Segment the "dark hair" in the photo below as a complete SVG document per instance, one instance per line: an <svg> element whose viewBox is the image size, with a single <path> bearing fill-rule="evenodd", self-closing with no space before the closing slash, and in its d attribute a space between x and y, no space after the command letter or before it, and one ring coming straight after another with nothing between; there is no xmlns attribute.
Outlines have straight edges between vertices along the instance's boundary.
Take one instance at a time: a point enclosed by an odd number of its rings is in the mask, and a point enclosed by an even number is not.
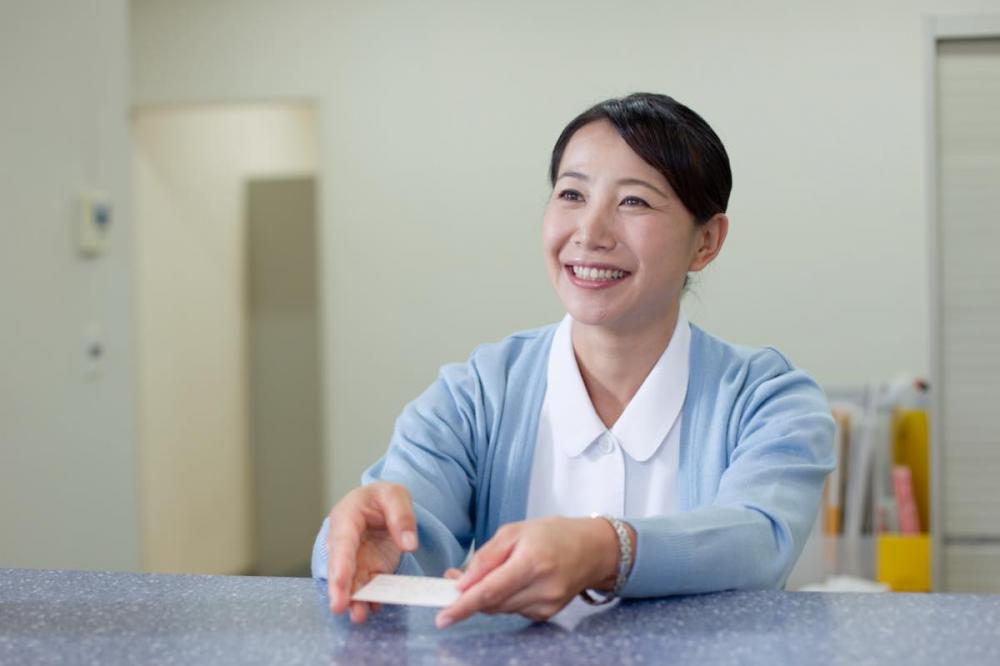
<svg viewBox="0 0 1000 666"><path fill-rule="evenodd" d="M725 212L732 186L732 178L728 156L720 139L704 119L687 107L666 95L650 93L635 93L625 97L608 99L586 110L571 121L561 133L552 151L550 167L550 181L554 186L565 147L578 129L594 121L607 120L637 155L660 172L698 223L703 224L716 214Z"/></svg>

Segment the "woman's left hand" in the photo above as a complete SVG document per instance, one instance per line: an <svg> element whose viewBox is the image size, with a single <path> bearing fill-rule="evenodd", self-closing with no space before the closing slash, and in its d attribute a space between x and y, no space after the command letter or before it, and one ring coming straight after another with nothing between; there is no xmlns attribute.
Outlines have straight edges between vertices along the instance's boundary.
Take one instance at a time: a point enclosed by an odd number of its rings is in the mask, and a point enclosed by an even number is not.
<svg viewBox="0 0 1000 666"><path fill-rule="evenodd" d="M458 578L459 598L437 615L436 624L441 629L466 618L477 612L494 613L518 613L536 621L545 621L557 613L585 588L609 590L613 587L617 570L619 550L617 536L609 522L602 518L572 518L550 517L509 524L500 528L493 537L476 552L464 573L454 568L445 573L447 578Z"/></svg>

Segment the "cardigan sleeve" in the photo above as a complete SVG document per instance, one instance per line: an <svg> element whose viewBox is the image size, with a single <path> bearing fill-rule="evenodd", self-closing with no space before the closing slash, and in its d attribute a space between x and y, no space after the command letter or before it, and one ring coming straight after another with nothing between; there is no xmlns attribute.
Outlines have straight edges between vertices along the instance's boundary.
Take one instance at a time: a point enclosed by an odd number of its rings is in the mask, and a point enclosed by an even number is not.
<svg viewBox="0 0 1000 666"><path fill-rule="evenodd" d="M377 481L401 483L411 493L416 520L419 546L417 552L404 554L396 573L418 575L441 575L447 568L461 566L472 542L476 470L475 440L482 436L483 410L482 391L474 363L443 366L438 378L422 395L405 407L397 422L386 454L362 475L363 485ZM313 578L326 579L328 518L323 524L314 544L312 559Z"/></svg>
<svg viewBox="0 0 1000 666"><path fill-rule="evenodd" d="M713 502L676 515L630 520L637 533L636 560L621 596L648 597L739 589L782 588L809 534L817 514L824 478L834 466L833 421L823 392L806 373L791 368L780 354L768 349L767 354L782 365L746 390L751 392L736 421L736 440ZM732 415L714 414L723 420ZM704 470L689 470L700 475Z"/></svg>

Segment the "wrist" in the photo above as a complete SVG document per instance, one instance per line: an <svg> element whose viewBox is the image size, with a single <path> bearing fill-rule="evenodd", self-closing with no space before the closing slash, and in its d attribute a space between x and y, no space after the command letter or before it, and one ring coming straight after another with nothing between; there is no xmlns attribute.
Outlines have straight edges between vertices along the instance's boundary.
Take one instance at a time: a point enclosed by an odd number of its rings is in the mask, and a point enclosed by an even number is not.
<svg viewBox="0 0 1000 666"><path fill-rule="evenodd" d="M615 529L609 521L601 517L590 517L582 520L587 521L592 537L590 543L595 556L592 561L594 565L589 576L585 582L584 587L602 592L609 592L614 589L618 574L620 559L620 548L619 539Z"/></svg>
<svg viewBox="0 0 1000 666"><path fill-rule="evenodd" d="M635 529L628 523L621 519L605 515L594 514L592 518L606 522L614 533L617 544L617 557L612 558L615 563L615 572L613 581L608 587L606 579L602 578L598 586L586 588L581 592L581 597L589 603L598 605L607 603L619 596L624 588L633 566L635 557L637 535ZM589 593L587 589L607 592L604 599L596 599ZM606 564L610 557L602 568L602 573L607 571Z"/></svg>

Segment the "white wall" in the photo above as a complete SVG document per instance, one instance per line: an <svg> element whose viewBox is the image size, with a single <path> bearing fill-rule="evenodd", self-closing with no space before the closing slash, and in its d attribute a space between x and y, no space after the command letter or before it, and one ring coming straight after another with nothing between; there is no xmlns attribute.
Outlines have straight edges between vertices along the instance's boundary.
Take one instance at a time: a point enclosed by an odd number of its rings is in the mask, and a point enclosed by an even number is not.
<svg viewBox="0 0 1000 666"><path fill-rule="evenodd" d="M721 135L731 154L735 177L728 245L686 301L691 319L734 343L775 344L826 384L852 384L905 371L926 373L929 366L922 15L928 12L1000 11L996 0L704 1L610 3L594 1L474 3L457 0L432 2L218 2L141 0L133 4L134 100L138 103L315 97L322 107L324 301L328 346L327 403L331 500L356 483L358 472L383 450L398 410L432 380L439 363L465 358L475 344L556 319L560 313L542 270L538 224L548 191L545 179L547 154L561 127L582 108L604 97L640 90L666 91L701 112Z"/></svg>
<svg viewBox="0 0 1000 666"><path fill-rule="evenodd" d="M169 572L242 573L253 567L253 504L247 412L247 378L245 188L248 177L311 174L317 168L316 111L301 105L255 106L143 109L135 114L133 137L137 240L137 266L143 562L144 570Z"/></svg>
<svg viewBox="0 0 1000 666"><path fill-rule="evenodd" d="M103 569L137 569L140 563L137 513L132 228L128 174L128 20L125 0L96 0L92 2L5 2L0 3L0 222L0 429L0 567ZM106 255L86 261L76 254L72 225L76 198L81 187L101 189L112 197L114 216ZM106 361L98 378L85 379L84 331L92 325L103 331Z"/></svg>

